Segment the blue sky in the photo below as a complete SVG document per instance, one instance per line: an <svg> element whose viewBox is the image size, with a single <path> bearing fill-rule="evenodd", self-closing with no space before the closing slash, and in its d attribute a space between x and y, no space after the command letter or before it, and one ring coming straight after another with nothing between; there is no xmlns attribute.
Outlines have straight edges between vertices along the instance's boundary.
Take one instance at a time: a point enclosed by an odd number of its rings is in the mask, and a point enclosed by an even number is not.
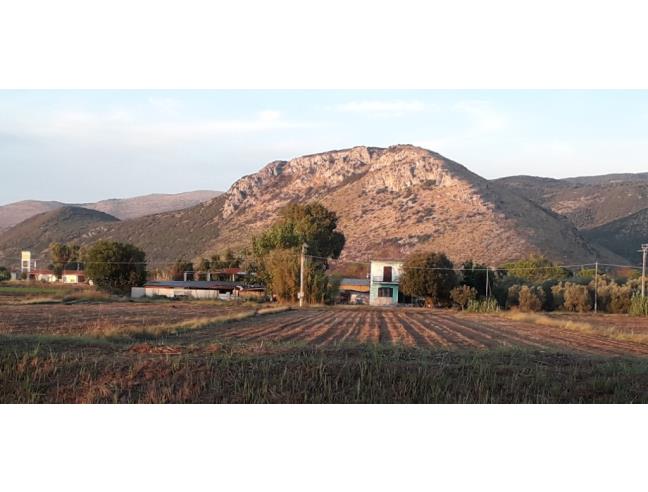
<svg viewBox="0 0 648 492"><path fill-rule="evenodd" d="M554 177L648 171L648 91L320 91L0 91L0 160L3 182L0 194L0 204L26 199L81 202L159 192L177 192L199 189L225 190L239 177L256 171L269 161L357 145L384 146L407 142L434 150L487 178L524 174Z"/></svg>

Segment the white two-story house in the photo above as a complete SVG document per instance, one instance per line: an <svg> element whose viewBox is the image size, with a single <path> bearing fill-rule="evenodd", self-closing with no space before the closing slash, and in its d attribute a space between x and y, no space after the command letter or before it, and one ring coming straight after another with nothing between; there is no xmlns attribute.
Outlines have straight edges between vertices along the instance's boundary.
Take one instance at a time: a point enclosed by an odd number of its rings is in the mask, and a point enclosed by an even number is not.
<svg viewBox="0 0 648 492"><path fill-rule="evenodd" d="M372 260L370 271L370 305L381 306L396 305L399 301L399 285L403 262L394 260Z"/></svg>

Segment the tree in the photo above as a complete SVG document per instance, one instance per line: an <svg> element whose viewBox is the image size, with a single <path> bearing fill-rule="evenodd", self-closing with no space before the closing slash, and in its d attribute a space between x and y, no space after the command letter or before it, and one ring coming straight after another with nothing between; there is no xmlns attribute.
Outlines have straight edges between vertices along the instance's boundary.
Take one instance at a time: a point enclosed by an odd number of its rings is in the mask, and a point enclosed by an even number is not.
<svg viewBox="0 0 648 492"><path fill-rule="evenodd" d="M123 294L130 292L131 287L143 285L146 280L146 267L145 252L130 244L104 240L96 243L87 249L83 256L86 275L102 290Z"/></svg>
<svg viewBox="0 0 648 492"><path fill-rule="evenodd" d="M309 257L305 263L305 295L307 302L320 302L330 298L334 287L325 273L328 267L327 258L338 258L345 243L345 236L337 230L337 215L319 203L315 202L304 205L292 204L282 209L276 222L258 237L254 238L252 246L254 261L253 270L258 272L258 276L281 301L296 301L299 288L299 259L302 245L306 244Z"/></svg>
<svg viewBox="0 0 648 492"><path fill-rule="evenodd" d="M564 268L557 266L553 263L545 258L540 256L530 256L529 258L506 263L502 267L507 271L507 275L516 277L532 283L541 283L546 280L553 279L563 279L570 276L571 272Z"/></svg>
<svg viewBox="0 0 648 492"><path fill-rule="evenodd" d="M486 270L488 266L476 263L470 260L463 263L461 270L461 278L460 283L475 289L479 295L486 296L486 282L488 278L489 291L492 292L495 279L495 272L489 272L488 277Z"/></svg>
<svg viewBox="0 0 648 492"><path fill-rule="evenodd" d="M171 280L178 281L184 280L184 272L193 272L194 270L193 263L182 259L178 259L171 267L169 271L169 275Z"/></svg>
<svg viewBox="0 0 648 492"><path fill-rule="evenodd" d="M52 261L52 268L56 276L60 278L66 265L69 263L78 261L80 253L80 247L77 245L71 245L55 242L50 244L49 249L50 258Z"/></svg>
<svg viewBox="0 0 648 492"><path fill-rule="evenodd" d="M5 267L0 266L0 281L6 281L11 279L11 275L8 269Z"/></svg>
<svg viewBox="0 0 648 492"><path fill-rule="evenodd" d="M463 310L468 306L469 302L477 299L477 290L465 284L454 288L450 292L450 296L453 302L459 306Z"/></svg>
<svg viewBox="0 0 648 492"><path fill-rule="evenodd" d="M211 270L211 264L210 260L206 258L202 258L199 262L197 267L197 271L200 272L207 272Z"/></svg>
<svg viewBox="0 0 648 492"><path fill-rule="evenodd" d="M457 283L457 276L453 269L453 264L444 253L428 252L419 252L409 256L403 266L403 273L400 286L403 293L411 296L424 297L428 305L441 304L447 305L450 297L450 292Z"/></svg>

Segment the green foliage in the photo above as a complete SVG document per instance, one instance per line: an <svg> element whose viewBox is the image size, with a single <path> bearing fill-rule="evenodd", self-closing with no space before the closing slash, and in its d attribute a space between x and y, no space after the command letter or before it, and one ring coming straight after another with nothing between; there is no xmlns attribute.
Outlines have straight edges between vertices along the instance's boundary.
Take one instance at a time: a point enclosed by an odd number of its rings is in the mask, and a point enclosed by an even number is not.
<svg viewBox="0 0 648 492"><path fill-rule="evenodd" d="M9 271L6 267L0 266L0 281L6 281L11 279L11 275Z"/></svg>
<svg viewBox="0 0 648 492"><path fill-rule="evenodd" d="M636 316L648 316L648 297L641 297L641 293L637 292L632 296L629 308L629 314Z"/></svg>
<svg viewBox="0 0 648 492"><path fill-rule="evenodd" d="M495 279L494 272L488 272L488 276L486 270L487 266L479 263L475 263L471 260L463 263L461 270L460 281L461 285L466 285L475 289L480 296L486 296L486 282L488 277L489 291L492 292Z"/></svg>
<svg viewBox="0 0 648 492"><path fill-rule="evenodd" d="M466 310L467 312L484 313L488 313L497 312L500 310L498 302L495 298L491 297L486 299L478 300L470 300L467 305Z"/></svg>
<svg viewBox="0 0 648 492"><path fill-rule="evenodd" d="M518 295L518 303L520 311L527 312L540 311L542 308L544 296L544 292L542 288L538 287L530 287L525 285L520 288Z"/></svg>
<svg viewBox="0 0 648 492"><path fill-rule="evenodd" d="M317 201L306 205L292 204L285 207L280 211L280 218L272 227L253 240L253 248L255 256L259 257L271 250L278 249L300 248L303 243L307 244L309 255L326 258L338 258L345 244L345 238L343 234L336 230L338 218L335 212L330 211Z"/></svg>
<svg viewBox="0 0 648 492"><path fill-rule="evenodd" d="M591 310L592 306L592 300L587 286L575 284L570 282L566 282L563 289L562 296L564 300L563 303L563 308L568 311L577 312L585 312Z"/></svg>
<svg viewBox="0 0 648 492"><path fill-rule="evenodd" d="M540 283L546 280L553 279L564 279L571 275L570 271L561 267L557 266L545 258L536 256L532 256L527 259L510 262L506 263L502 266L506 271L508 275L523 279L531 283Z"/></svg>
<svg viewBox="0 0 648 492"><path fill-rule="evenodd" d="M242 260L240 256L235 255L233 251L229 248L222 254L217 254L213 255L209 261L209 266L206 270L218 270L228 268L237 268L241 266Z"/></svg>
<svg viewBox="0 0 648 492"><path fill-rule="evenodd" d="M454 304L458 305L463 310L466 308L470 301L476 300L478 294L476 289L467 285L462 285L452 289L450 292L450 297Z"/></svg>
<svg viewBox="0 0 648 492"><path fill-rule="evenodd" d="M168 273L170 279L176 281L180 281L184 280L184 272L194 272L194 267L192 262L182 259L178 259L171 267Z"/></svg>
<svg viewBox="0 0 648 492"><path fill-rule="evenodd" d="M453 264L444 253L428 252L414 253L408 257L403 266L403 273L400 286L403 293L407 295L426 298L427 304L448 305L450 297L450 292L457 284L457 276L453 269Z"/></svg>
<svg viewBox="0 0 648 492"><path fill-rule="evenodd" d="M87 277L92 280L97 287L103 290L123 294L129 293L131 287L143 285L146 280L146 274L145 253L133 245L111 241L99 241L86 250L83 257Z"/></svg>
<svg viewBox="0 0 648 492"><path fill-rule="evenodd" d="M337 289L326 273L328 266L326 258L338 258L345 243L345 236L337 230L337 215L317 202L305 205L293 204L281 210L279 219L267 230L253 241L254 264L251 268L279 300L286 302L296 302L299 289L300 254L302 245L307 244L307 254L318 258L306 258L304 269L304 281L305 301L309 303L331 302Z"/></svg>
<svg viewBox="0 0 648 492"><path fill-rule="evenodd" d="M60 278L67 263L76 262L79 260L80 252L80 247L77 245L70 245L58 242L50 243L49 249L49 253L52 264L52 268L56 276Z"/></svg>

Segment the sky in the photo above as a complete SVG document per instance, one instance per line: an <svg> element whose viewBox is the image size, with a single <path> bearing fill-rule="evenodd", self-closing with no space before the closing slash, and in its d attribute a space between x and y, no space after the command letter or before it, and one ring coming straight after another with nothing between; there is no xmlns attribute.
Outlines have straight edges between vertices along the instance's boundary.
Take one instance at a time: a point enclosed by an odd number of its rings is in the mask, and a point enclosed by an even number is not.
<svg viewBox="0 0 648 492"><path fill-rule="evenodd" d="M648 171L648 91L334 91L330 90L310 91L90 91L0 91L0 205L24 199L51 200L78 203L155 193L174 193L199 189L226 190L237 178L255 172L272 160L286 160L301 155L362 145L383 147L398 144L415 144L440 153L486 178L525 174L558 178L573 176Z"/></svg>

